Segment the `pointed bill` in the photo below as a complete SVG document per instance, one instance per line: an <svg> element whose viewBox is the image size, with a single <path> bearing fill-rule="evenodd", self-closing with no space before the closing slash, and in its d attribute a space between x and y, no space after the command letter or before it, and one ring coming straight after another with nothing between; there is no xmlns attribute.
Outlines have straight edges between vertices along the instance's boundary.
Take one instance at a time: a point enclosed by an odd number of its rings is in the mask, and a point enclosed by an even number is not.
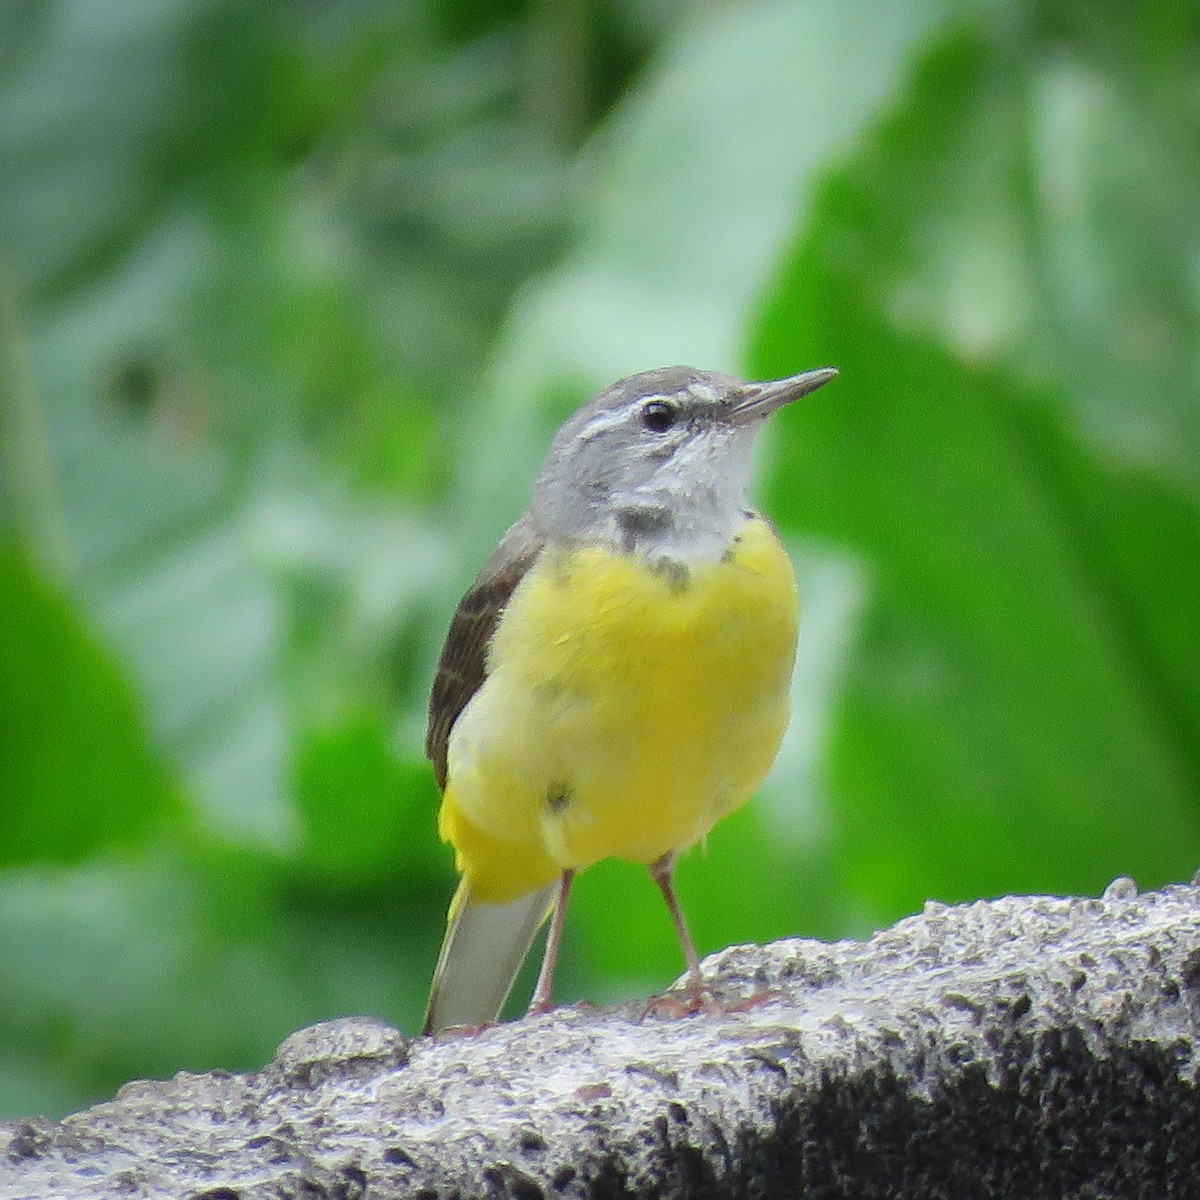
<svg viewBox="0 0 1200 1200"><path fill-rule="evenodd" d="M809 394L837 376L837 368L824 367L811 370L776 381L748 384L743 394L730 411L730 421L739 425L764 419L778 409Z"/></svg>

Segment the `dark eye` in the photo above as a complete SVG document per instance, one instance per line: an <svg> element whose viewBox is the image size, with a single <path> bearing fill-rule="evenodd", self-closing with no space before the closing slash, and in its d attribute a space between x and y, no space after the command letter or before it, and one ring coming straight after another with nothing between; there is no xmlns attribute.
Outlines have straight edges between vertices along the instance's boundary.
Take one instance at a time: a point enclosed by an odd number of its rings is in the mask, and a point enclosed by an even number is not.
<svg viewBox="0 0 1200 1200"><path fill-rule="evenodd" d="M677 412L674 406L664 401L658 400L652 400L644 405L640 412L641 421L646 428L654 432L665 432L674 424L677 417Z"/></svg>

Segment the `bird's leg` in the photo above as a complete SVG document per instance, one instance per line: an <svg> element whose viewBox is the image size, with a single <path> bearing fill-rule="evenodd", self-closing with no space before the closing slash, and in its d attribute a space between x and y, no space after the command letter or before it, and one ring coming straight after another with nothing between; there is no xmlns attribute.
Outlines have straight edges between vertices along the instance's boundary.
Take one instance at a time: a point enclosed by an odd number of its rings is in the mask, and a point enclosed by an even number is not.
<svg viewBox="0 0 1200 1200"><path fill-rule="evenodd" d="M554 1007L552 998L553 980L565 919L568 898L575 873L574 869L566 869L561 876L536 987L526 1015L533 1015L548 1012Z"/></svg>
<svg viewBox="0 0 1200 1200"><path fill-rule="evenodd" d="M674 887L675 855L672 851L649 865L649 871L662 893L672 918L688 967L688 995L684 1012L694 1012L711 1002L700 968L698 955Z"/></svg>

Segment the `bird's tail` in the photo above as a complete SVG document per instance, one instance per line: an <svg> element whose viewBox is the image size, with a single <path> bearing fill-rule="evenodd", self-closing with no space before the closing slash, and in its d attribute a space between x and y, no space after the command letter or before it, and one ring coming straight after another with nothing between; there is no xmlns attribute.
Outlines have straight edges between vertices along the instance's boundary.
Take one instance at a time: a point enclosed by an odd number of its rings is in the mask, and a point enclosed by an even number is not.
<svg viewBox="0 0 1200 1200"><path fill-rule="evenodd" d="M548 914L556 891L552 884L505 903L485 903L473 899L469 877L463 876L451 905L448 927L436 967L424 1027L426 1035L450 1026L478 1026L497 1019L536 933Z"/></svg>

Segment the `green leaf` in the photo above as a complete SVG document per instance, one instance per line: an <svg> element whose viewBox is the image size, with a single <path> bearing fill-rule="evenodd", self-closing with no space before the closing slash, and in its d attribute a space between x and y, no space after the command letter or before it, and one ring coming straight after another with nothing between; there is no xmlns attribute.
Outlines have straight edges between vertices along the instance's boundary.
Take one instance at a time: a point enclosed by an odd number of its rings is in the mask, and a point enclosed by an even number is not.
<svg viewBox="0 0 1200 1200"><path fill-rule="evenodd" d="M114 663L84 627L71 607L38 578L17 551L0 546L0 709L0 867L33 862L71 862L108 847L136 845L166 820L179 814L164 766L149 744L136 697Z"/></svg>
<svg viewBox="0 0 1200 1200"><path fill-rule="evenodd" d="M979 89L1005 61L988 41L960 36L934 48L905 103L851 164L831 177L781 277L756 337L755 366L768 377L826 360L840 366L843 378L788 417L770 507L787 521L864 557L873 586L836 722L830 769L837 805L838 856L852 887L879 921L909 909L930 893L949 899L1014 890L1094 891L1121 872L1150 885L1191 875L1200 838L1200 613L1200 514L1165 457L1152 467L1135 441L1121 443L1111 426L1103 446L1086 435L1084 394L1094 376L1083 345L1059 345L1049 384L1033 390L1014 369L987 369L962 360L982 353L949 329L945 274L930 263L978 269L980 240L1011 247L1001 260L1017 270L1035 258L1015 189L1016 226L1002 205L976 211L948 183L971 172L969 155L994 139ZM970 284L957 298L999 348L1036 335ZM1161 398L1145 386L1124 393L1127 430L1162 416ZM1105 336L1121 344L1120 306L1106 310ZM964 226L929 216L940 208L963 216ZM1057 295L1070 281L1049 275L1048 290Z"/></svg>
<svg viewBox="0 0 1200 1200"><path fill-rule="evenodd" d="M311 872L315 879L350 890L368 888L386 880L432 871L445 864L433 829L438 797L429 763L423 759L412 762L398 761L380 717L365 714L348 716L333 727L313 731L300 743L291 790L298 810L301 829L300 868Z"/></svg>

